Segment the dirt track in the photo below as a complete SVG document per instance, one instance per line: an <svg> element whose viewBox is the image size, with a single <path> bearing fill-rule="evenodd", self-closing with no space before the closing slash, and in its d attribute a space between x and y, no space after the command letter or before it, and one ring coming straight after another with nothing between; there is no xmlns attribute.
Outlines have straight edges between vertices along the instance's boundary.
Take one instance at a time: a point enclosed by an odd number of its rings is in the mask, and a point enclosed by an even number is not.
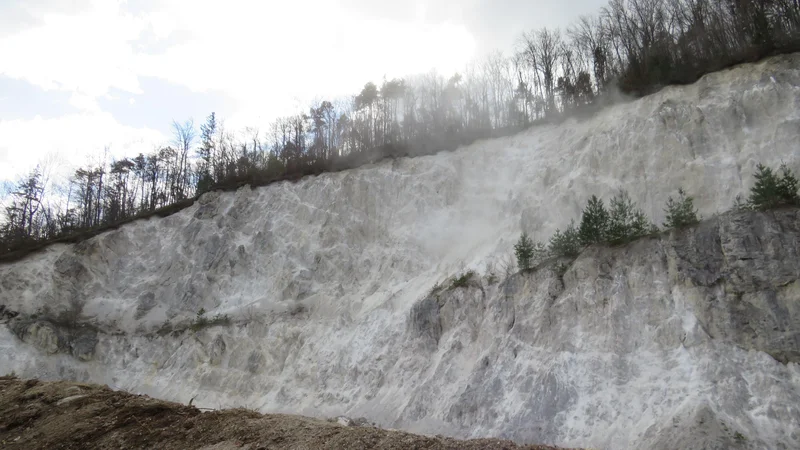
<svg viewBox="0 0 800 450"><path fill-rule="evenodd" d="M508 441L489 439L462 441L445 438L422 436L370 427L351 427L320 420L288 415L264 415L244 409L202 412L197 408L116 391L101 386L66 382L44 382L0 376L0 449L202 449L213 450L244 449L349 449L555 449L547 446L518 446Z"/></svg>

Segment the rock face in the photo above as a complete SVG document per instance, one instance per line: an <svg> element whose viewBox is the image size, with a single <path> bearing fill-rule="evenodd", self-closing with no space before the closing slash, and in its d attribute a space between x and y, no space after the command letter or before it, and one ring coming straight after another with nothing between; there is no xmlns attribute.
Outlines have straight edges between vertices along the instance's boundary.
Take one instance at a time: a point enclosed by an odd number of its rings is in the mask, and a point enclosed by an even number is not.
<svg viewBox="0 0 800 450"><path fill-rule="evenodd" d="M207 193L196 205L168 218L139 221L73 246L57 245L17 263L0 266L0 373L15 371L19 376L99 382L117 388L206 407L236 406L327 417L365 417L382 426L463 437L491 436L574 447L627 448L751 448L800 448L800 369L798 365L798 211L721 215L697 226L615 248L590 248L574 261L559 261L529 273L505 276L498 258L507 256L522 227L541 240L574 218L591 193L607 197L623 187L658 221L666 197L683 185L707 218L730 207L736 194L746 191L756 162L800 168L800 56L787 56L714 74L691 86L675 88L607 110L590 119L533 129L514 137L482 142L456 152L384 162L354 170L234 193ZM210 318L228 314L231 323L197 324L200 309ZM462 287L452 288L451 278L471 270L478 274Z"/></svg>
<svg viewBox="0 0 800 450"><path fill-rule="evenodd" d="M20 340L37 348L46 354L51 355L59 352L69 354L83 362L92 359L97 341L97 331L86 324L74 323L68 324L55 322L47 319L38 320L34 317L22 315L14 318L10 323L10 329Z"/></svg>
<svg viewBox="0 0 800 450"><path fill-rule="evenodd" d="M497 287L462 289L435 293L416 304L409 317L409 334L416 334L420 349L435 349L437 373L421 386L401 417L411 420L443 414L446 422L477 433L495 431L500 423L516 439L533 440L562 435L554 442L585 442L606 448L794 448L800 444L800 412L793 405L800 401L800 385L797 380L800 342L800 210L783 210L774 212L729 214L709 220L697 227L642 240L622 248L589 248L561 274L556 261L528 273L516 274ZM452 383L460 383L455 400L445 409L430 400ZM465 354L482 356L471 363L469 377L452 368L464 365ZM579 431L581 425L598 428L590 435L563 437L564 430Z"/></svg>
<svg viewBox="0 0 800 450"><path fill-rule="evenodd" d="M719 230L715 229L717 220L705 224L673 248L669 255L676 270L686 274L678 280L686 286L686 294L703 330L713 338L734 343L742 348L766 352L780 361L800 363L800 267L792 262L800 262L800 218L796 211L777 211L769 214L728 216L727 220L719 221Z"/></svg>

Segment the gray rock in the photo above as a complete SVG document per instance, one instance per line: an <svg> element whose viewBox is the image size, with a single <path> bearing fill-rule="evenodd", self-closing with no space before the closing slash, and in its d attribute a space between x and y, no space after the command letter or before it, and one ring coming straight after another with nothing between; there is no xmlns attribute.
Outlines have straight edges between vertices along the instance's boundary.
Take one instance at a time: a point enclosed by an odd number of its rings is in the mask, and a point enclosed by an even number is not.
<svg viewBox="0 0 800 450"><path fill-rule="evenodd" d="M435 347L438 345L442 333L442 329L439 315L440 305L436 295L428 295L412 307L408 322L408 326L411 336L421 338L425 345Z"/></svg>
<svg viewBox="0 0 800 450"><path fill-rule="evenodd" d="M86 395L74 395L62 399L56 402L56 406L60 406L79 399L86 397Z"/></svg>
<svg viewBox="0 0 800 450"><path fill-rule="evenodd" d="M561 277L552 263L532 272L519 273L504 281L497 292L481 301L480 290L441 290L418 301L409 312L406 332L410 340L421 340L430 355L440 355L436 375L417 389L403 410L400 422L417 423L436 413L435 399L448 384L449 367L466 364L459 354L477 349L472 341L473 328L488 341L481 348L481 358L471 363L469 374L444 412L444 421L464 436L483 424L503 422L509 437L526 442L564 442L552 439L570 427L567 410L590 419L584 426L590 429L626 408L608 409L621 394L615 386L643 389L642 373L664 373L660 389L673 389L669 376L681 376L672 369L681 362L668 356L687 348L735 359L711 364L706 375L726 385L710 395L713 404L693 403L696 392L685 392L686 406L646 428L634 447L658 449L683 448L715 449L769 447L755 424L740 416L753 400L752 372L745 379L730 347L766 354L783 364L800 362L800 209L779 211L725 214L688 229L677 230L620 247L593 247L580 254ZM800 419L798 411L777 407L775 419L791 429ZM662 368L643 367L636 359L642 350L657 355ZM499 399L514 398L514 415L496 406ZM604 399L596 404L585 398L588 394ZM548 370L530 370L541 365ZM789 434L786 443L798 436Z"/></svg>
<svg viewBox="0 0 800 450"><path fill-rule="evenodd" d="M146 292L139 296L139 297L134 318L138 320L145 316L151 309L155 307L157 303L155 299L155 294L152 292Z"/></svg>
<svg viewBox="0 0 800 450"><path fill-rule="evenodd" d="M250 354L247 359L247 369L249 372L254 374L258 372L264 364L265 360L264 354L254 349Z"/></svg>
<svg viewBox="0 0 800 450"><path fill-rule="evenodd" d="M92 327L85 325L67 325L51 319L34 319L30 317L20 315L11 325L11 329L18 338L28 344L32 345L49 354L62 353L69 354L82 361L92 360L98 340L97 331Z"/></svg>
<svg viewBox="0 0 800 450"><path fill-rule="evenodd" d="M718 450L758 448L764 448L748 441L746 435L720 420L710 407L705 405L695 410L676 416L660 426L654 425L646 430L642 439L643 447L653 449L664 450L679 449Z"/></svg>
<svg viewBox="0 0 800 450"><path fill-rule="evenodd" d="M97 332L91 329L83 328L72 332L69 338L70 353L76 358L82 361L88 361L93 358L96 346L98 342Z"/></svg>
<svg viewBox="0 0 800 450"><path fill-rule="evenodd" d="M210 345L209 353L210 365L217 366L221 364L223 357L225 353L226 347L225 341L222 335L220 334L212 341Z"/></svg>
<svg viewBox="0 0 800 450"><path fill-rule="evenodd" d="M54 354L58 352L60 347L60 338L57 328L51 323L44 321L35 321L29 324L21 325L18 329L18 336L25 342L32 345L49 354Z"/></svg>
<svg viewBox="0 0 800 450"><path fill-rule="evenodd" d="M763 351L783 362L800 362L800 252L800 209L738 214L730 213L708 221L697 228L674 233L665 243L675 281L684 288L702 328L714 339L735 343L745 349Z"/></svg>

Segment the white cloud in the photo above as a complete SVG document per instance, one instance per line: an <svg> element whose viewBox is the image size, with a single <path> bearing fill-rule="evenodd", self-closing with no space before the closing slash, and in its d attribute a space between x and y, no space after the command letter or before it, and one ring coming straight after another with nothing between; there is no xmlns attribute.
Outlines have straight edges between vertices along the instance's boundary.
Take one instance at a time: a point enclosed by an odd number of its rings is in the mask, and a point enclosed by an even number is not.
<svg viewBox="0 0 800 450"><path fill-rule="evenodd" d="M316 95L333 96L354 93L365 81L429 71L432 67L449 74L461 68L472 55L475 47L474 39L464 26L456 23L428 23L421 17L412 22L359 16L328 0L301 0L293 2L253 2L248 0L210 1L168 0L143 6L143 12L130 13L136 2L92 0L90 7L73 14L58 10L52 12L35 10L41 20L38 25L0 40L0 74L28 81L45 89L62 89L98 97L115 88L132 93L142 93L137 78L142 75L162 78L200 92L215 89L229 94L245 109L264 108L282 112ZM139 44L145 40L157 42L179 34L182 41L152 55Z"/></svg>
<svg viewBox="0 0 800 450"><path fill-rule="evenodd" d="M0 74L27 81L46 90L57 89L80 92L86 95L99 96L107 92L112 87L135 93L141 92L133 65L134 59L131 42L138 39L146 24L144 20L121 12L117 2L95 0L91 8L74 14L59 12L41 12L41 22L33 27L0 39Z"/></svg>
<svg viewBox="0 0 800 450"><path fill-rule="evenodd" d="M100 112L101 110L99 105L95 97L83 94L79 92L73 92L70 98L69 103L73 106L82 111L95 112Z"/></svg>
<svg viewBox="0 0 800 450"><path fill-rule="evenodd" d="M20 120L0 121L0 180L9 180L21 173L25 173L49 155L57 154L63 159L69 161L74 165L64 165L57 170L67 173L90 158L101 156L104 148L109 145L109 156L117 157L152 151L155 146L167 142L168 138L158 131L146 128L134 128L118 123L110 114L102 112L87 112L48 119L37 117L31 120Z"/></svg>
<svg viewBox="0 0 800 450"><path fill-rule="evenodd" d="M140 74L163 78L200 92L213 89L228 93L236 102L238 109L234 122L291 113L307 108L309 101L318 96L330 98L356 93L366 82L424 72L434 68L443 73L452 73L461 69L472 56L475 48L474 39L462 25L451 23L430 24L421 20L410 22L355 16L326 0L310 0L280 3L233 0L223 3L201 3L173 0L161 4L157 17L172 17L173 32L182 32L188 39L156 55L139 54L136 65Z"/></svg>
<svg viewBox="0 0 800 450"><path fill-rule="evenodd" d="M241 110L257 110L266 115L286 114L308 106L307 102L317 95L332 97L355 93L368 80L379 81L383 76L399 77L436 68L442 72L451 73L460 69L472 55L476 44L464 26L450 23L403 22L386 19L367 19L349 14L334 3L322 0L274 3L233 0L223 3L201 3L173 0L162 3L155 16L189 38L157 55L140 54L136 57L139 74L163 78L201 92L210 89L220 90L234 98ZM163 17L171 17L174 21L169 22Z"/></svg>
<svg viewBox="0 0 800 450"><path fill-rule="evenodd" d="M294 2L259 2L232 0L225 2L170 0L153 4L151 9L135 15L128 12L123 2L94 0L89 8L74 14L38 11L42 23L0 40L0 74L28 81L45 89L65 89L95 96L104 95L111 87L133 93L141 93L137 77L143 75L163 78L196 91L215 89L228 93L242 103L274 101L289 102L291 96L333 95L348 93L368 80L426 71L434 67L446 73L458 70L470 58L475 47L473 38L463 25L448 23L431 24L420 19L414 22L366 18L354 15L327 0L302 0ZM147 34L156 41L167 39L172 33L182 33L183 41L155 55L134 50Z"/></svg>

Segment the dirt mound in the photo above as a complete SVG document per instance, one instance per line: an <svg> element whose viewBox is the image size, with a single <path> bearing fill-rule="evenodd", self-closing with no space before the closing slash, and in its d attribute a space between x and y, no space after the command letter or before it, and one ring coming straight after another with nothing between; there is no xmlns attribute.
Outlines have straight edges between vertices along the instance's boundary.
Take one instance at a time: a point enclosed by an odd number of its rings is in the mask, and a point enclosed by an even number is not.
<svg viewBox="0 0 800 450"><path fill-rule="evenodd" d="M22 380L12 377L0 377L0 446L4 449L204 449L209 450L248 449L466 449L555 449L547 446L518 446L508 441L489 439L462 441L446 438L422 436L370 427L344 426L337 423L291 415L264 415L244 409L203 412L194 407L112 390L103 386L66 382L43 382L36 380Z"/></svg>

